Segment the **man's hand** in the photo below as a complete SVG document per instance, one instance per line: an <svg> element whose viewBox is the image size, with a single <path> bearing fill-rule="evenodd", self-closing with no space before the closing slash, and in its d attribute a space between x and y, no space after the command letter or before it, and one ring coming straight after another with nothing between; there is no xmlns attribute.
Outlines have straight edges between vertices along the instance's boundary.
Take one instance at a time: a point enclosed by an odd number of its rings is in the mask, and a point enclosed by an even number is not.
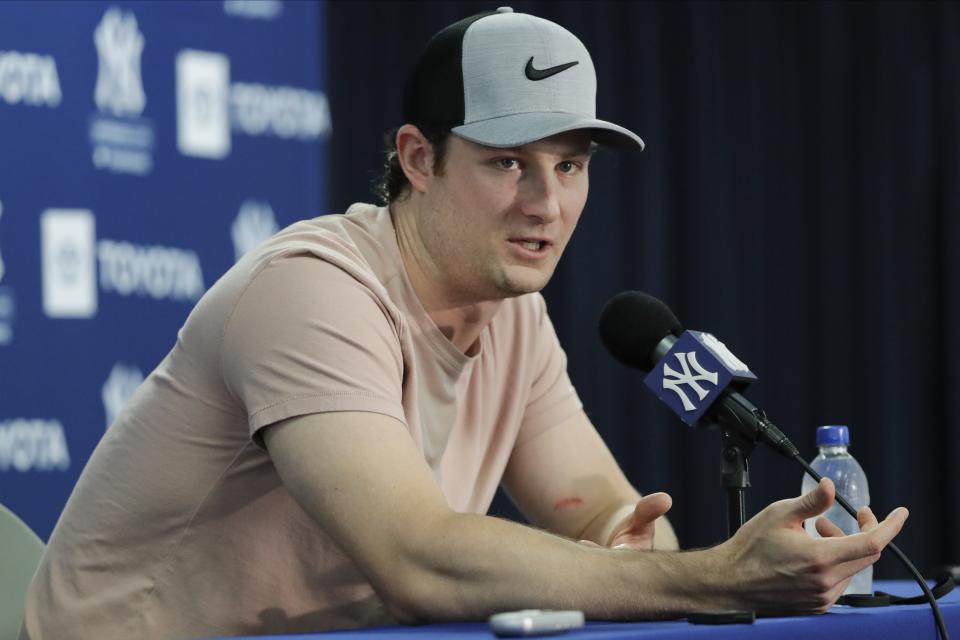
<svg viewBox="0 0 960 640"><path fill-rule="evenodd" d="M615 549L627 549L641 551L652 551L655 547L656 521L670 510L672 503L672 497L666 493L660 492L645 496L639 499L634 508L614 526L606 546ZM589 540L579 541L588 546L601 546ZM673 537L673 544L664 545L673 549L677 548Z"/></svg>
<svg viewBox="0 0 960 640"><path fill-rule="evenodd" d="M614 528L607 546L616 549L628 549L648 551L655 549L656 520L667 513L672 506L672 499L670 494L659 492L642 497L637 503L633 511L618 524Z"/></svg>
<svg viewBox="0 0 960 640"><path fill-rule="evenodd" d="M731 595L734 599L730 604L737 607L749 606L762 613L802 612L822 613L829 609L842 594L853 575L876 561L882 551L901 529L909 513L904 507L896 508L881 522L866 508L857 513L861 533L845 537L839 528L821 517L815 523L823 539L813 539L803 529L804 519L821 515L834 503L835 487L827 478L806 495L773 503L750 520L729 540L715 549L722 554L722 570L732 576Z"/></svg>

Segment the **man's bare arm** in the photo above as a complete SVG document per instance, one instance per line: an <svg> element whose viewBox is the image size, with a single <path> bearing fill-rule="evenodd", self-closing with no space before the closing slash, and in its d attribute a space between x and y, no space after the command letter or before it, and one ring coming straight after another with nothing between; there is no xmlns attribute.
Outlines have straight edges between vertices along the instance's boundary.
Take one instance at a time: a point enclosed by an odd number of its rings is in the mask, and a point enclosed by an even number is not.
<svg viewBox="0 0 960 640"><path fill-rule="evenodd" d="M405 623L482 619L494 612L522 608L577 608L594 618L633 619L676 616L688 611L732 607L769 608L774 601L779 609L808 612L825 610L840 594L852 574L876 560L879 552L901 528L906 510L898 510L867 533L842 538L812 539L801 530L802 521L832 501L832 485L826 482L807 497L773 504L744 527L732 540L712 549L683 553L634 552L592 548L541 531L485 516L450 511L426 463L399 421L377 414L345 412L297 417L267 428L264 439L280 476L292 495L362 570L394 616Z"/></svg>
<svg viewBox="0 0 960 640"><path fill-rule="evenodd" d="M602 546L610 545L617 533L628 527L630 518L644 513L665 512L670 506L669 497L653 497L640 507L640 514L634 514L641 496L625 477L612 455L583 411L515 447L504 476L504 484L511 497L528 519L537 526L571 537L591 541ZM656 531L653 548L663 550L678 550L677 538L667 518L654 516Z"/></svg>

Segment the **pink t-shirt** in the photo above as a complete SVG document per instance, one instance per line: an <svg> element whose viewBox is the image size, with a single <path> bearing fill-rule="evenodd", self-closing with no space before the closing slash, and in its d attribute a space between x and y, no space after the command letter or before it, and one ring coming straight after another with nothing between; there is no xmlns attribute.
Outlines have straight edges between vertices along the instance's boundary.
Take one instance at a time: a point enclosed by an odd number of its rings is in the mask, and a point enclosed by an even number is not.
<svg viewBox="0 0 960 640"><path fill-rule="evenodd" d="M505 300L480 338L480 351L469 357L457 350L426 315L405 273L388 209L357 203L345 213L296 223L239 261L201 299L178 334L176 345L145 381L101 441L82 474L55 529L27 597L25 638L167 638L288 632L358 627L382 622L383 606L362 574L291 497L280 480L258 434L263 427L294 416L333 411L369 411L400 419L431 468L452 509L483 514L488 509L514 445L549 428L582 409L566 372L566 361L539 293Z"/></svg>

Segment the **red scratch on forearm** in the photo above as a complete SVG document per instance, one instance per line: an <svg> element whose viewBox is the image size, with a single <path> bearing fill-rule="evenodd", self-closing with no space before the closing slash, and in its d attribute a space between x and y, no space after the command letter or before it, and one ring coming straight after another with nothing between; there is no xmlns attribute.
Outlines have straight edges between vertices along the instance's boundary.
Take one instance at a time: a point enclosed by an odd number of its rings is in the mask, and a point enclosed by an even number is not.
<svg viewBox="0 0 960 640"><path fill-rule="evenodd" d="M574 507L583 505L583 500L576 496L562 498L556 501L554 505L554 510L558 510L569 507Z"/></svg>

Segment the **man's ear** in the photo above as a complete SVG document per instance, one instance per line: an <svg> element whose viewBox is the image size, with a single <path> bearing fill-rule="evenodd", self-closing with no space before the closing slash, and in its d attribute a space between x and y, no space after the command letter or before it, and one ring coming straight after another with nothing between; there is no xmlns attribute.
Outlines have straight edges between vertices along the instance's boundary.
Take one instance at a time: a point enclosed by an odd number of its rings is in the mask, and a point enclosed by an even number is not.
<svg viewBox="0 0 960 640"><path fill-rule="evenodd" d="M426 192L427 185L429 178L433 176L434 153L432 145L418 128L411 124L405 124L398 129L396 136L397 159L413 190L423 193Z"/></svg>

